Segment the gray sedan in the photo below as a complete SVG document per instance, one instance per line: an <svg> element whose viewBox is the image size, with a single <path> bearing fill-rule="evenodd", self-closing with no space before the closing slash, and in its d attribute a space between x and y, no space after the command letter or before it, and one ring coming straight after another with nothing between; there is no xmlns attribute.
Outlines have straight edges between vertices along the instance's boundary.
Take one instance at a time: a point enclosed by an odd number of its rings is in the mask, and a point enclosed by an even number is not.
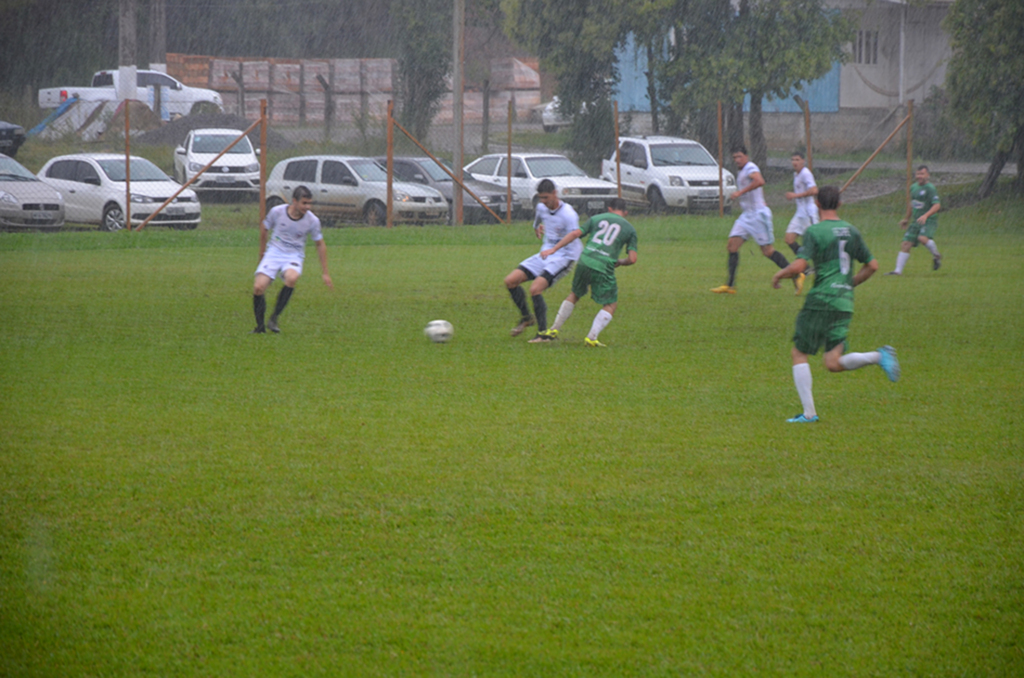
<svg viewBox="0 0 1024 678"><path fill-rule="evenodd" d="M397 157L393 159L395 180L429 186L443 194L449 205L449 223L452 219L451 213L454 197L454 181L431 158L425 157ZM462 182L480 198L482 202L504 219L506 215L507 195L495 189L494 185L478 181L465 174ZM494 217L475 199L468 192L463 191L463 221L468 224L487 223L495 223ZM386 167L387 157L379 157L375 159L381 166Z"/></svg>
<svg viewBox="0 0 1024 678"><path fill-rule="evenodd" d="M58 230L64 225L65 217L64 201L60 193L40 180L27 169L8 156L0 154L0 228L7 230Z"/></svg>

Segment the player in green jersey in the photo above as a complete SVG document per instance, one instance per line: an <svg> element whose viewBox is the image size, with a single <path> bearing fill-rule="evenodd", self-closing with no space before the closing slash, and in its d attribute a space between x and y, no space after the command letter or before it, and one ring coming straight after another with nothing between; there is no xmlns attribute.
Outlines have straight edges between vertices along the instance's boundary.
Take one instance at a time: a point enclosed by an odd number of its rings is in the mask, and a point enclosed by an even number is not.
<svg viewBox="0 0 1024 678"><path fill-rule="evenodd" d="M561 305L551 329L538 335L529 343L543 343L556 339L563 324L568 320L580 298L586 295L589 289L594 301L602 305L585 340L586 346L605 347L598 339L599 334L610 322L617 307L617 283L615 273L615 267L633 265L637 260L637 234L635 228L626 220L627 208L624 199L616 198L609 201L608 212L591 217L588 221L562 238L555 246L541 252L541 256L546 258L585 234L591 237L583 250L574 274L571 292ZM626 248L626 258L618 258L623 248Z"/></svg>
<svg viewBox="0 0 1024 678"><path fill-rule="evenodd" d="M772 277L772 286L778 290L782 278L792 278L807 270L809 261L813 261L816 271L815 282L797 318L792 353L794 382L804 410L787 421L794 423L818 422L812 391L812 379L807 356L816 354L821 345L825 345L824 364L830 372L840 372L877 364L883 369L890 380L896 382L901 371L892 346L884 346L875 351L863 353L845 353L847 332L853 312L853 288L867 280L878 270L878 262L874 259L857 229L838 217L839 189L834 185L819 188L817 199L821 220L807 229L797 259ZM853 272L853 259L864 264L857 272Z"/></svg>
<svg viewBox="0 0 1024 678"><path fill-rule="evenodd" d="M911 249L919 244L923 245L933 254L933 270L940 269L942 257L938 250L934 240L934 235L937 228L937 214L941 208L940 200L935 186L929 181L930 177L928 167L922 164L915 172L915 182L910 189L910 207L907 217L900 221L900 227L906 229L897 258L895 269L885 275L901 275L910 256Z"/></svg>

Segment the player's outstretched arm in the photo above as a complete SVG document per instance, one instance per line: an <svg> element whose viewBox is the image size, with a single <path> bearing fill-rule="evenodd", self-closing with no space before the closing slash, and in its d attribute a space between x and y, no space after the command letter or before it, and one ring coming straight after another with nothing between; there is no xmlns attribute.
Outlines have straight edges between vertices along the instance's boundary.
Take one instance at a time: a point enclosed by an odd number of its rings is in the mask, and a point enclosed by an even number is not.
<svg viewBox="0 0 1024 678"><path fill-rule="evenodd" d="M793 278L804 272L807 268L808 263L806 259L797 258L787 266L775 273L772 279L772 286L776 289L780 288L781 279Z"/></svg>
<svg viewBox="0 0 1024 678"><path fill-rule="evenodd" d="M628 266L634 265L637 261L637 253L634 249L627 252L627 257L624 259L618 259L615 264L615 267Z"/></svg>
<svg viewBox="0 0 1024 678"><path fill-rule="evenodd" d="M854 277L852 284L855 287L862 283L872 276L878 270L879 266L877 259L872 259L872 260L864 264Z"/></svg>
<svg viewBox="0 0 1024 678"><path fill-rule="evenodd" d="M327 255L326 245L323 239L316 241L316 247L321 267L323 283L333 290L333 282L328 272Z"/></svg>
<svg viewBox="0 0 1024 678"><path fill-rule="evenodd" d="M560 240L555 246L541 252L541 257L545 259L552 254L578 238L582 235L582 231L579 229L574 229Z"/></svg>

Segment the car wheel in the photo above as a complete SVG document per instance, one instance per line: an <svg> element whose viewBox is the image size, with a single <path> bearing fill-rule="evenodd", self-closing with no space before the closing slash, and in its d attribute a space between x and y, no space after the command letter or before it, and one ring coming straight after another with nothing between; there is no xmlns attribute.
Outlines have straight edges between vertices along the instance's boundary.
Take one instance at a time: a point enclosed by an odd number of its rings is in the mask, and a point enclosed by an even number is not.
<svg viewBox="0 0 1024 678"><path fill-rule="evenodd" d="M276 196L272 196L266 200L266 207L267 211L279 205L284 204L284 201L280 198Z"/></svg>
<svg viewBox="0 0 1024 678"><path fill-rule="evenodd" d="M125 216L120 206L115 203L110 203L104 209L100 228L104 231L111 232L121 230L125 228Z"/></svg>
<svg viewBox="0 0 1024 678"><path fill-rule="evenodd" d="M381 226L386 224L386 210L384 205L377 201L369 201L364 209L364 217L365 223L369 226Z"/></svg>
<svg viewBox="0 0 1024 678"><path fill-rule="evenodd" d="M660 190L653 186L648 193L648 200L651 213L660 214L665 212L667 207L666 203Z"/></svg>

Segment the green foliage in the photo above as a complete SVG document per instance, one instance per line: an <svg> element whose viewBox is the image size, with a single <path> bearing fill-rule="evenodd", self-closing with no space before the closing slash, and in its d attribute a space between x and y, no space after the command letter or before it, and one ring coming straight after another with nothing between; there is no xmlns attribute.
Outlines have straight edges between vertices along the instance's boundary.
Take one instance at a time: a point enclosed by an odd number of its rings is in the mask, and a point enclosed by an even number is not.
<svg viewBox="0 0 1024 678"><path fill-rule="evenodd" d="M452 66L452 4L450 0L393 0L393 16L397 26L399 82L401 105L398 115L403 124L419 139L425 139L431 122L440 108L440 100L448 91L447 76Z"/></svg>
<svg viewBox="0 0 1024 678"><path fill-rule="evenodd" d="M1024 38L1024 4L1005 0L957 0L944 20L944 27L950 34L953 53L947 68L946 83L952 110L960 126L971 135L976 144L994 147L1007 152L1024 143L1024 89L1021 85L1021 75L1024 71L1024 53L1020 48Z"/></svg>
<svg viewBox="0 0 1024 678"><path fill-rule="evenodd" d="M0 674L7 676L628 676L1021 675L1024 597L1019 347L1024 321L1016 278L1024 251L1024 202L1003 198L942 215L939 235L947 265L936 273L916 250L903 278L873 278L858 290L850 343L860 351L891 341L901 352L903 379L891 385L875 367L835 376L812 363L821 424L804 427L783 422L799 408L790 376L789 339L800 299L767 284L775 267L751 247L742 252L739 295L727 299L706 292L725 275L724 237L732 220L707 217L638 218L639 265L619 271L620 304L600 352L581 345L597 306L582 301L555 346L533 346L506 336L515 316L500 278L537 245L528 225L452 228L330 229L326 232L336 290L320 285L313 256L275 336L250 336L250 288L257 240L252 218L217 205L196 232L0 234L4 330L1 334L0 464ZM884 265L895 259L902 197L846 209ZM451 344L429 345L419 329L439 316L455 323ZM547 296L551 307L568 289L564 280Z"/></svg>

